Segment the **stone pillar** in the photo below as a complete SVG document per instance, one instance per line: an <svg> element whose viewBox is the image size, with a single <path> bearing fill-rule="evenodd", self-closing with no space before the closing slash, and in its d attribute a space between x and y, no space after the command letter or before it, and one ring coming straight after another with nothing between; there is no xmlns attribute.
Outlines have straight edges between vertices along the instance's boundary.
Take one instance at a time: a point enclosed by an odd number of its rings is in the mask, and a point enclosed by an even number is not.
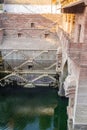
<svg viewBox="0 0 87 130"><path fill-rule="evenodd" d="M67 108L68 120L68 130L74 130L73 125L73 116L74 112L73 114L74 108L74 102L75 94L73 94L73 98L70 94L69 97L69 104Z"/></svg>
<svg viewBox="0 0 87 130"><path fill-rule="evenodd" d="M68 75L66 79L65 78L64 86L65 92L65 96L69 98L68 107L67 108L68 122L68 130L73 130L73 122L74 108L74 104L75 96L76 82L75 77L72 75Z"/></svg>
<svg viewBox="0 0 87 130"><path fill-rule="evenodd" d="M67 14L63 14L63 28L66 33L67 31L68 26L67 19Z"/></svg>
<svg viewBox="0 0 87 130"><path fill-rule="evenodd" d="M70 33L72 38L73 32L74 24L75 20L74 22L75 17L74 14L71 14L70 19Z"/></svg>
<svg viewBox="0 0 87 130"><path fill-rule="evenodd" d="M68 14L68 32L70 35L71 31L71 14Z"/></svg>

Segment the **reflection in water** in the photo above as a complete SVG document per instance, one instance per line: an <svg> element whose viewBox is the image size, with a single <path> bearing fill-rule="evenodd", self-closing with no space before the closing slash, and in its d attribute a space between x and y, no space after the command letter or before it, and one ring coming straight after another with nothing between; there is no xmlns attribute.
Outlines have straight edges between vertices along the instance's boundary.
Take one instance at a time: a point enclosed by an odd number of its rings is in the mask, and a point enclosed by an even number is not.
<svg viewBox="0 0 87 130"><path fill-rule="evenodd" d="M1 92L0 101L0 130L67 130L66 125L67 118L66 113L66 111L67 99L64 99L57 96L57 91L52 89L46 90L42 89L38 91L33 93L33 91L32 91L28 93L24 93L20 95L16 94L17 95L11 94L9 97L8 94L2 94Z"/></svg>
<svg viewBox="0 0 87 130"><path fill-rule="evenodd" d="M58 97L58 105L55 107L54 112L54 127L55 129L53 130L67 130L67 118L66 109L67 103L67 99Z"/></svg>

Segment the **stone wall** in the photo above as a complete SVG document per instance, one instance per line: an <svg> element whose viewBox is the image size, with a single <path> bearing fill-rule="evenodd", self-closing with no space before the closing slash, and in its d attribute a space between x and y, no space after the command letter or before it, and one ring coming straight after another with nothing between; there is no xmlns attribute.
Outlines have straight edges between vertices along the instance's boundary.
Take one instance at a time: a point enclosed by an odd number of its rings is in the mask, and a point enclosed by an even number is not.
<svg viewBox="0 0 87 130"><path fill-rule="evenodd" d="M87 28L86 30L87 26L87 21L86 23L87 17L87 7L85 8L83 13L78 13L76 16L76 21L75 28L74 41L75 43L79 43L77 42L82 43L87 42L87 36L83 34L86 34L87 32Z"/></svg>
<svg viewBox="0 0 87 130"><path fill-rule="evenodd" d="M75 22L74 39L73 41L70 40L67 34L65 34L64 30L61 29L60 33L58 33L60 39L60 43L62 43L62 68L61 72L63 72L63 66L65 62L65 60L67 60L68 66L68 76L73 76L75 80L76 84L77 85L73 85L73 82L70 82L70 80L68 80L67 84L68 85L63 87L67 90L68 90L68 95L67 95L69 98L69 105L67 109L68 111L68 119L70 119L69 122L73 120L73 125L76 129L77 130L80 130L81 128L82 127L87 129L87 121L86 123L87 117L85 113L87 113L87 101L86 103L87 97L87 7L85 7L84 10L84 12L76 13L75 16L76 17ZM81 124L85 124L82 126L81 125ZM76 100L75 101L75 102L72 101ZM70 127L69 130L71 130ZM72 129L73 130L76 130L75 129ZM78 125L78 129L77 128ZM65 80L66 82L66 79Z"/></svg>
<svg viewBox="0 0 87 130"><path fill-rule="evenodd" d="M82 48L80 58L80 63L81 65L85 65L86 67L87 63L87 7L83 10L85 11L81 14L78 14L76 18L76 22L75 35L75 42L77 38L78 41L78 31L80 31L79 34L79 38L80 36L79 41L80 43L79 44L83 43L82 44ZM81 29L80 30L78 29L80 24L81 28L80 26Z"/></svg>
<svg viewBox="0 0 87 130"><path fill-rule="evenodd" d="M31 36L35 36L35 37L37 36L44 37L43 34L47 33L45 34L50 34L48 33L52 34L51 33L55 35L56 26L58 23L57 16L58 16L58 20L59 19L62 17L58 15L39 15L40 14L36 15L38 14L11 14L5 13L1 16L2 26L4 28L5 28L4 32L4 36L27 36L27 37ZM60 22L61 24L61 20L59 20L59 24Z"/></svg>
<svg viewBox="0 0 87 130"><path fill-rule="evenodd" d="M35 15L29 14L31 15L27 14L29 15L25 14L12 14L4 13L2 17L3 25L6 29L9 28L10 29L15 28L13 29L18 28L25 28L23 29L28 28L30 28L30 23L32 23L32 22L36 24L38 26L48 26L48 25L53 23L54 22L50 20L46 18L45 18L41 15Z"/></svg>
<svg viewBox="0 0 87 130"><path fill-rule="evenodd" d="M85 16L85 27L84 31L86 35L84 37L84 43L86 43L87 45L87 8L86 6L85 13L86 11Z"/></svg>

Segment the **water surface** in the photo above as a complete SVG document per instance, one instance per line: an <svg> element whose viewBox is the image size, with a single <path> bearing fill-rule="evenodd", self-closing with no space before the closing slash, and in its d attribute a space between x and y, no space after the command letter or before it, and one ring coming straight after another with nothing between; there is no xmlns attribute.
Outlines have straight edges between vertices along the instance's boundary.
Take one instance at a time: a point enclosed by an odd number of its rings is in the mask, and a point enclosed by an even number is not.
<svg viewBox="0 0 87 130"><path fill-rule="evenodd" d="M67 117L66 113L67 99L58 97L57 92L57 90L45 88L41 89L42 88L35 89L35 88L33 89L26 89L22 90L18 89L18 91L14 89L15 90L11 90L9 89L5 91L2 91L1 89L0 96L0 130L67 130Z"/></svg>

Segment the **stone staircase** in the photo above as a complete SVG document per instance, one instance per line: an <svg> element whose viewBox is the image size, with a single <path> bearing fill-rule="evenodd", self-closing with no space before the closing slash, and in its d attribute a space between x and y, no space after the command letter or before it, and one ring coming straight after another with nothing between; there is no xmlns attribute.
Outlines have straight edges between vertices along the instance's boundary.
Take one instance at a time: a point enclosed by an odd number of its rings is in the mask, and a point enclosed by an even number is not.
<svg viewBox="0 0 87 130"><path fill-rule="evenodd" d="M87 130L87 76L86 78L87 74L87 68L85 67L81 69L80 76L79 84L76 92L76 100L75 111L74 115L75 114L74 122L74 126L76 130Z"/></svg>

